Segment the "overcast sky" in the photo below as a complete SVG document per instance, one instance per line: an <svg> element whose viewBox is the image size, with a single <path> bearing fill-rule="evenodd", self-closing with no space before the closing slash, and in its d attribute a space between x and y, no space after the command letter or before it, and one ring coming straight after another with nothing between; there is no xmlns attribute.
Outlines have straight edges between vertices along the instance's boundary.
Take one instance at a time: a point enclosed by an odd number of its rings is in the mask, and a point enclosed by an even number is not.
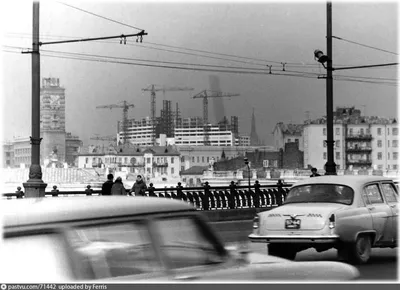
<svg viewBox="0 0 400 290"><path fill-rule="evenodd" d="M164 98L171 100L173 108L178 101L183 117L202 116L202 100L191 98L202 90L210 89L210 75L217 75L221 92L240 94L241 96L223 99L225 115L239 115L240 132L248 135L250 131L252 110L254 106L258 134L268 145L272 144L271 132L277 122L303 123L306 110L313 119L326 114L326 81L316 77L325 73L325 69L314 60L313 51L318 48L326 52L326 2L288 3L259 2L250 4L244 2L164 3L73 1L68 4L144 30L149 33L140 44L128 37L126 46L118 41L42 45L41 77L56 77L66 90L66 130L78 136L87 144L94 134L109 135L116 133L116 124L122 115L122 110L95 109L97 105L115 104L125 100L136 106L128 112L130 118L142 118L150 115L150 93L141 90L152 84L195 88L194 92L161 92L157 94L157 116ZM398 33L398 3L362 2L348 3L334 2L332 6L333 36L397 53ZM4 139L12 140L13 136L29 136L31 132L31 58L30 54L10 53L3 50L18 52L22 50L3 46L1 64L2 122ZM355 105L368 115L397 117L397 86L383 83L397 78L397 66L381 68L335 71L335 75L358 77L356 81L334 81L334 105ZM41 1L40 6L40 32L43 42L64 37L86 38L135 33L139 31L83 12L54 1ZM32 29L32 3L28 1L7 1L2 8L3 45L30 48ZM397 62L397 55L360 46L346 41L333 39L333 66L348 66ZM243 74L223 72L195 71L49 57L44 50L69 52L120 58L142 59L142 61L122 60L142 64L181 67L185 65L161 63L166 62L197 64L184 67L200 68L199 64L224 66L228 68L202 66L201 68L234 71L233 67L254 68L253 73L265 67L265 74ZM211 99L209 105L209 119L214 122L223 118L215 113ZM267 65L272 65L272 74L268 74ZM281 62L286 63L284 73ZM194 50L211 52L206 54ZM226 54L245 58L230 57Z"/></svg>

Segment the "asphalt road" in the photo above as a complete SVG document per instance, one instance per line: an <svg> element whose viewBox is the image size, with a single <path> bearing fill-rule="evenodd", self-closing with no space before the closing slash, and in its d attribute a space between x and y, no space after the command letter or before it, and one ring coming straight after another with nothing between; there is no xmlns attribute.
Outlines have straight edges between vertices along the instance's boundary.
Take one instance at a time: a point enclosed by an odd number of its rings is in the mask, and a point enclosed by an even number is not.
<svg viewBox="0 0 400 290"><path fill-rule="evenodd" d="M370 281L391 281L398 280L398 248L393 249L373 249L370 261L365 265L356 266L360 272L360 279ZM251 232L252 226L252 221L237 221L235 222L212 223L212 225L222 239L227 243L245 243L250 250L262 253L267 253L266 246L265 244L253 243L249 243L246 236ZM336 255L337 251L333 249L320 253L317 252L313 249L308 249L297 254L296 261L337 261Z"/></svg>

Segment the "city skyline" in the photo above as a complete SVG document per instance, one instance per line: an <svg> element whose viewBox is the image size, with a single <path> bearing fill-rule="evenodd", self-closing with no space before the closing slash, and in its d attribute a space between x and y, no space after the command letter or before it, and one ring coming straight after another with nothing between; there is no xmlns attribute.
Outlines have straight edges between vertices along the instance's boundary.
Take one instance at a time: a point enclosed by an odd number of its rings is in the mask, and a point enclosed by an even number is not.
<svg viewBox="0 0 400 290"><path fill-rule="evenodd" d="M252 109L255 108L257 134L268 145L272 143L272 130L277 122L302 123L307 110L313 119L325 115L325 80L316 78L326 72L313 58L313 51L318 48L325 52L326 2L279 4L264 2L254 4L236 3L171 3L107 2L94 5L90 2L79 1L70 5L146 30L150 34L143 37L143 43L136 43L134 39L127 39L127 45L120 44L118 40L102 43L59 44L42 47L41 78L50 77L59 78L61 84L66 90L66 130L80 137L86 145L94 134L107 135L116 134L116 127L122 112L118 110L96 110L95 106L117 103L126 100L135 105L128 117L138 119L150 116L150 93L140 91L150 84L193 87L193 92L169 92L157 94L157 116L164 98L178 104L184 117L202 115L200 100L193 100L192 96L205 89L210 89L210 75L218 75L221 92L238 93L240 97L221 100L226 116L238 115L241 134L250 134ZM3 109L3 139L12 139L13 135L30 136L30 90L31 58L29 54L21 54L16 47L31 48L32 3L21 0L20 5L8 4L9 11L2 44L13 47L3 48L2 99L8 110ZM333 36L393 52L397 52L397 3L337 3L333 2ZM397 117L397 87L387 80L397 78L396 67L370 69L350 70L333 74L351 76L352 81L334 81L334 105L362 108L365 115ZM52 1L45 1L40 8L42 42L69 36L78 38L116 35L131 33L132 29L105 20ZM395 55L335 39L333 49L333 66L343 66L388 63L396 61ZM140 64L132 65L66 59L68 53L102 55ZM198 70L205 69L234 71L232 67L251 68L253 73L264 66L263 74L229 73ZM196 67L196 71L141 66L151 64L161 66L178 66L164 62L185 63L185 67ZM212 123L218 122L214 107L210 101L209 113ZM62 59L47 51L63 51ZM380 106L374 106L378 95ZM266 65L272 65L272 75ZM137 62L127 58L143 59ZM226 55L241 56L234 58ZM209 65L221 66L209 68Z"/></svg>

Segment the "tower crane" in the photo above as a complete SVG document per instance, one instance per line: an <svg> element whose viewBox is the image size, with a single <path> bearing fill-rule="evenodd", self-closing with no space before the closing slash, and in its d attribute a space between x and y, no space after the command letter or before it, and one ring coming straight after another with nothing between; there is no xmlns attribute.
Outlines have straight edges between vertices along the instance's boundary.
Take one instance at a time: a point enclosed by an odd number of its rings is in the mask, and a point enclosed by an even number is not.
<svg viewBox="0 0 400 290"><path fill-rule="evenodd" d="M155 130L156 126L156 92L162 91L164 93L167 91L191 91L195 90L193 88L181 87L168 87L156 85L152 84L153 85L150 85L146 88L142 89L142 91L150 91L151 93L151 105L150 112L152 123L152 141L154 145L156 134Z"/></svg>
<svg viewBox="0 0 400 290"><path fill-rule="evenodd" d="M228 97L239 96L239 94L234 94L218 92L216 91L205 90L201 92L192 97L195 98L203 98L203 111L204 141L204 145L209 146L210 144L209 136L208 115L208 98L223 97Z"/></svg>
<svg viewBox="0 0 400 290"><path fill-rule="evenodd" d="M127 138L127 134L128 116L128 112L129 108L133 108L135 106L132 104L130 104L126 101L122 101L121 103L115 104L99 106L95 107L98 109L103 108L109 108L110 110L116 108L122 108L123 110L122 122L123 142L124 146L126 143Z"/></svg>

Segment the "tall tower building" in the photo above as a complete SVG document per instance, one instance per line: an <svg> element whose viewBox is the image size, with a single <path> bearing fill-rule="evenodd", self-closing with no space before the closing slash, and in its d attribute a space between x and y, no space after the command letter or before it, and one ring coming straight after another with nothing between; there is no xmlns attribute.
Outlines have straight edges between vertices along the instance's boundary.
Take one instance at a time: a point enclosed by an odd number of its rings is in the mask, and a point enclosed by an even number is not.
<svg viewBox="0 0 400 290"><path fill-rule="evenodd" d="M250 141L250 145L253 146L257 146L259 143L259 139L256 130L256 123L255 119L254 108L253 109L251 125Z"/></svg>
<svg viewBox="0 0 400 290"><path fill-rule="evenodd" d="M41 163L43 164L44 160L48 159L52 160L56 160L61 162L65 162L66 141L65 122L65 89L60 86L59 78L42 78L41 99L41 114L40 118L41 138L43 138L41 144Z"/></svg>

